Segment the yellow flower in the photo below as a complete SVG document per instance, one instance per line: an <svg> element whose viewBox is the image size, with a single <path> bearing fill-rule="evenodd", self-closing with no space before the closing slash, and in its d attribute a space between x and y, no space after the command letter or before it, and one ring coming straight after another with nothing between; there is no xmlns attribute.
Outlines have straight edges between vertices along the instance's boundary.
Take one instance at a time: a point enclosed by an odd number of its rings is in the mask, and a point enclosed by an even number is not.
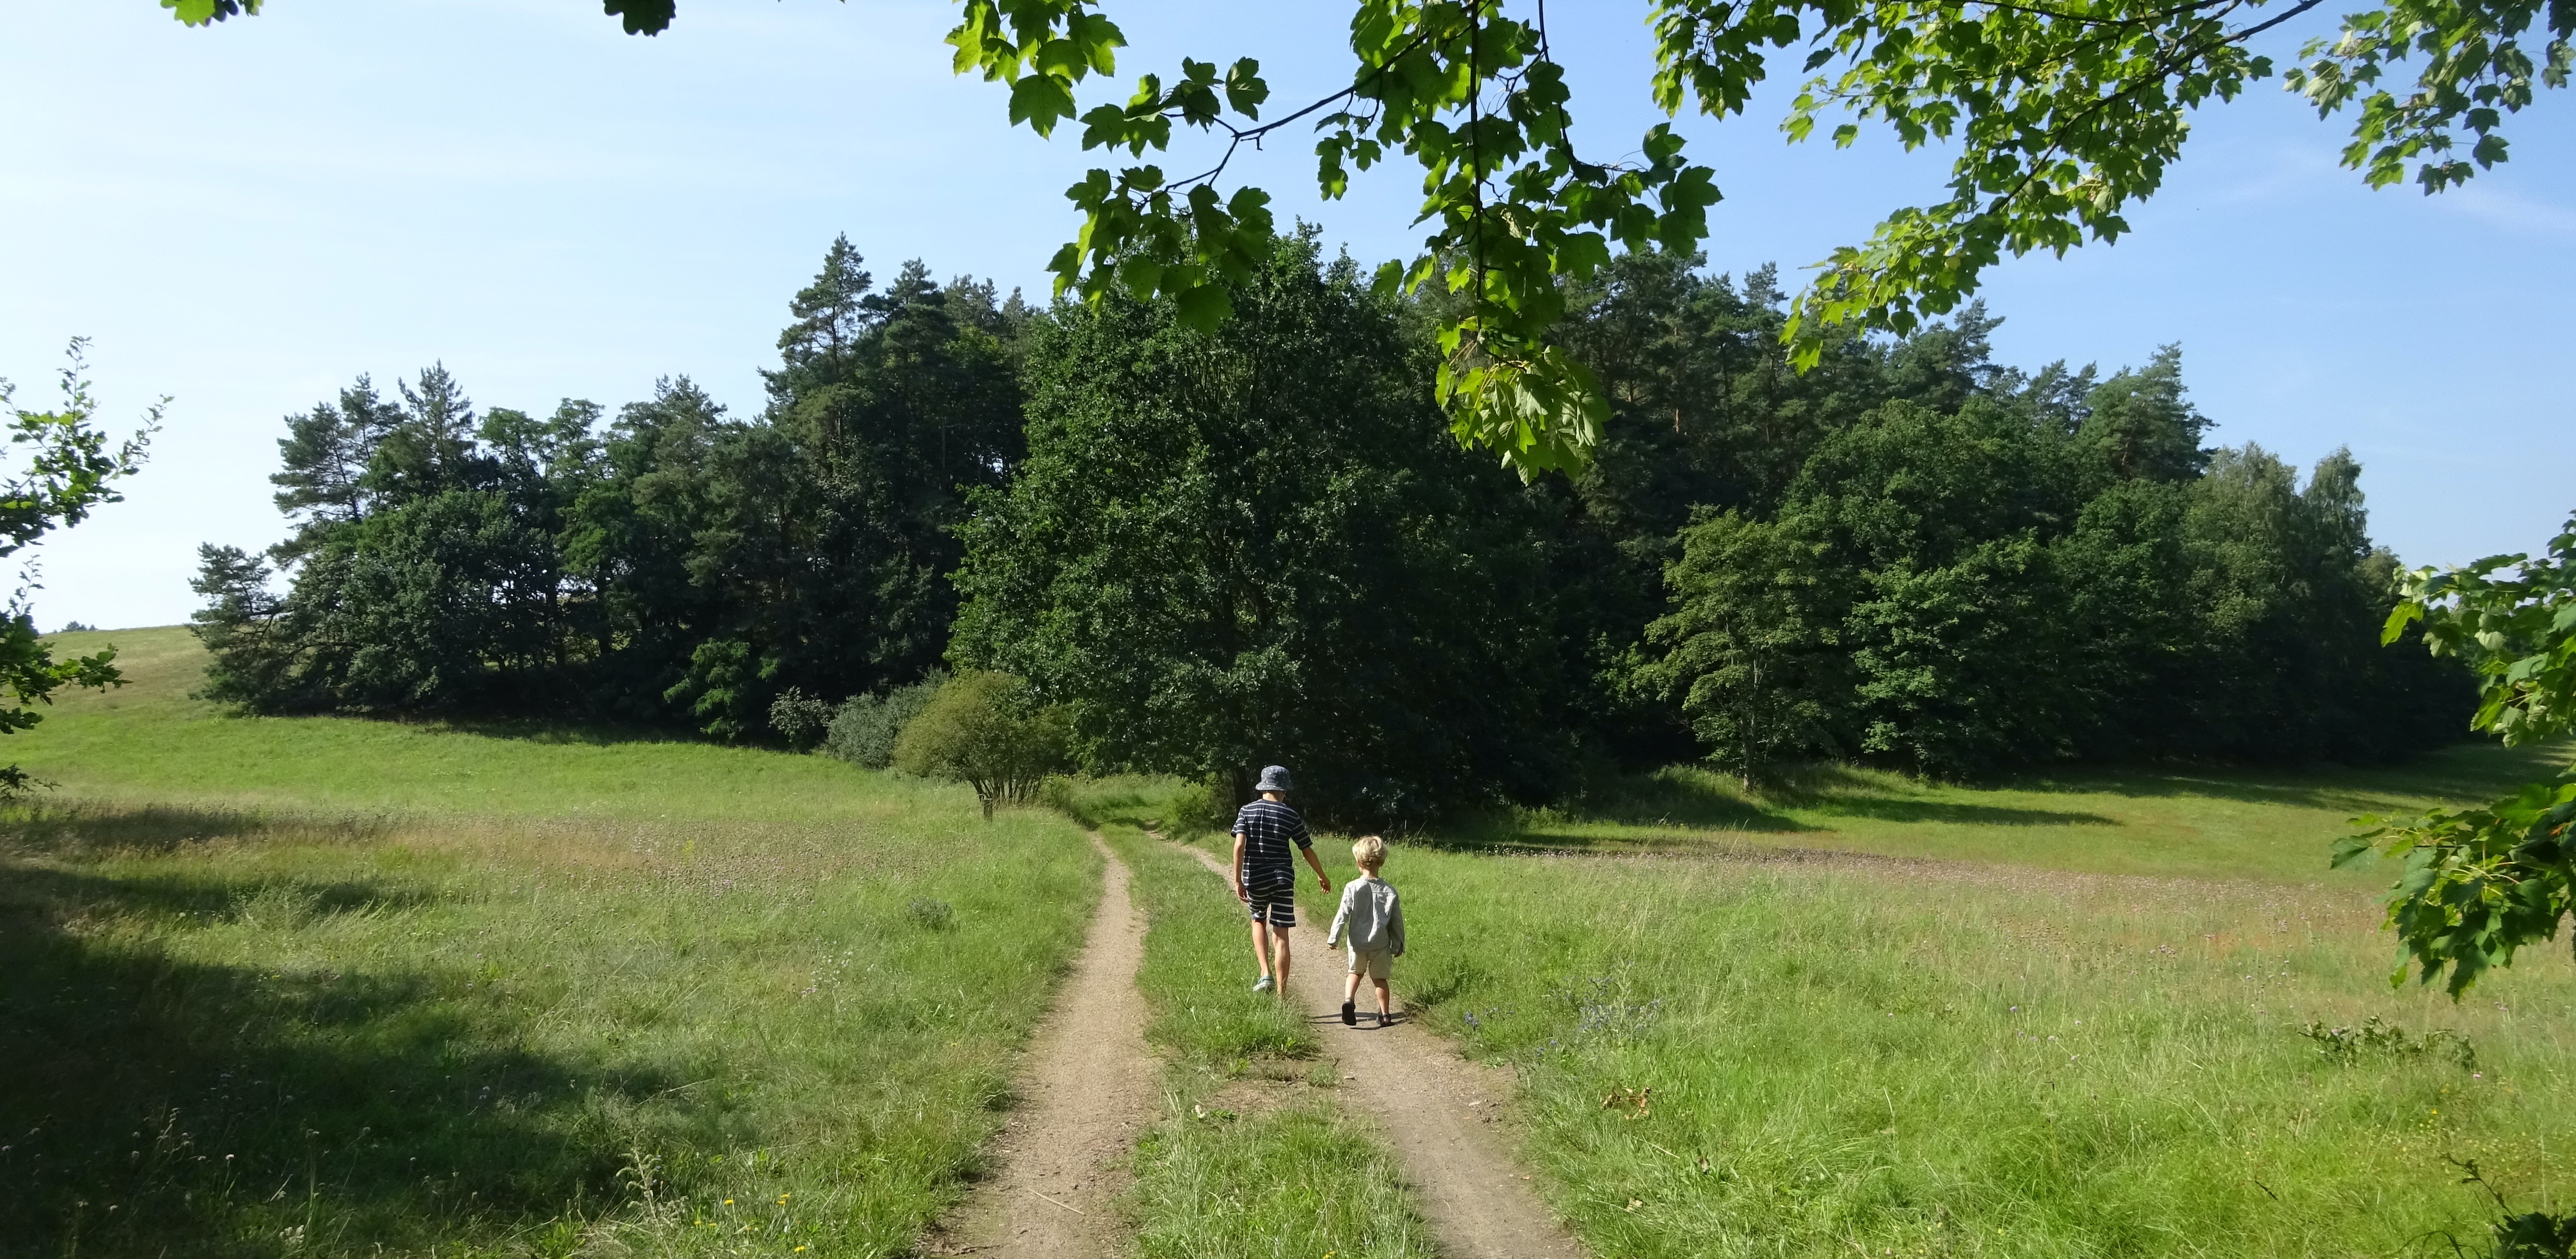
<svg viewBox="0 0 2576 1259"><path fill-rule="evenodd" d="M724 1200L724 1205L735 1205L735 1199L728 1199Z"/></svg>

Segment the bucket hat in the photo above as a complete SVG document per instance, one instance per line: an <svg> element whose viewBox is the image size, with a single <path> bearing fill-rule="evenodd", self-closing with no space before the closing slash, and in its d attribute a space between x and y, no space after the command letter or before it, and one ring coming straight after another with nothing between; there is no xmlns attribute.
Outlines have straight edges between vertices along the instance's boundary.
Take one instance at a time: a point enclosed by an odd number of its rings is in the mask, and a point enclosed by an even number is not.
<svg viewBox="0 0 2576 1259"><path fill-rule="evenodd" d="M1294 790L1293 780L1289 771L1285 766L1272 765L1264 768L1261 773L1255 790L1266 792L1275 791L1284 793Z"/></svg>

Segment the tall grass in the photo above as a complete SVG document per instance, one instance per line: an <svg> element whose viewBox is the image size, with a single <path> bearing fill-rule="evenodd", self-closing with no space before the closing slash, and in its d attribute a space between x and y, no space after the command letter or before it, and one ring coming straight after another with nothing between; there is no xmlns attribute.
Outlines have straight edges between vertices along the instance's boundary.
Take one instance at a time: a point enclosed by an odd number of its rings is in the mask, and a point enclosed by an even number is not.
<svg viewBox="0 0 2576 1259"><path fill-rule="evenodd" d="M2392 954L2366 898L2341 888L2114 878L1912 862L1469 856L1410 846L1387 869L1406 897L1412 952L1398 982L1472 1052L1516 1063L1527 1091L1529 1156L1550 1173L1556 1200L1597 1253L1644 1256L1990 1254L2024 1256L2397 1254L2481 1236L2488 1203L2455 1181L2469 1158L2521 1203L2565 1206L2575 1192L2576 977L2562 956L2535 955L2463 1004L2385 983ZM2330 1055L2308 1025L2359 1026L2372 1016L2410 1031L2405 1041Z"/></svg>
<svg viewBox="0 0 2576 1259"><path fill-rule="evenodd" d="M1098 859L1064 819L1022 810L983 823L969 792L868 775L822 759L679 743L609 743L545 732L221 718L142 667L135 689L70 702L9 750L64 790L0 824L0 1122L0 1254L900 1254L957 1194L1006 1103L1013 1059L1079 939L1098 886Z"/></svg>

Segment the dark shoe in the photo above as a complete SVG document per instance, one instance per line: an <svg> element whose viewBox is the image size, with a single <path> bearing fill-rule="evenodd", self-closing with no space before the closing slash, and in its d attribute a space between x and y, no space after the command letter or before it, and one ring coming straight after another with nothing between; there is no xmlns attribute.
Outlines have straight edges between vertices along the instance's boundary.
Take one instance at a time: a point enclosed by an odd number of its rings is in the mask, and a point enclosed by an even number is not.
<svg viewBox="0 0 2576 1259"><path fill-rule="evenodd" d="M1340 1014L1341 1020L1346 1026L1356 1026L1357 1022L1354 1002L1347 1001L1341 1004Z"/></svg>

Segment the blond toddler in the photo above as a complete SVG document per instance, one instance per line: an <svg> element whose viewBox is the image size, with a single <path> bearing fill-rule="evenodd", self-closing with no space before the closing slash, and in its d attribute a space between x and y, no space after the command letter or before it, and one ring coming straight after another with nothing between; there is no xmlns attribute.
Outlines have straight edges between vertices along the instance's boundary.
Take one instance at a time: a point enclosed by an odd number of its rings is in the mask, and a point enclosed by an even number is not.
<svg viewBox="0 0 2576 1259"><path fill-rule="evenodd" d="M1349 962L1341 1018L1346 1025L1356 1025L1355 1000L1360 979L1364 974L1372 980L1378 1007L1378 1026L1391 1022L1390 973L1392 960L1405 952L1404 923L1396 889L1379 877L1389 847L1379 835L1361 837L1353 846L1353 856L1362 876L1345 886L1339 909L1328 932L1327 947L1334 947L1347 938Z"/></svg>

